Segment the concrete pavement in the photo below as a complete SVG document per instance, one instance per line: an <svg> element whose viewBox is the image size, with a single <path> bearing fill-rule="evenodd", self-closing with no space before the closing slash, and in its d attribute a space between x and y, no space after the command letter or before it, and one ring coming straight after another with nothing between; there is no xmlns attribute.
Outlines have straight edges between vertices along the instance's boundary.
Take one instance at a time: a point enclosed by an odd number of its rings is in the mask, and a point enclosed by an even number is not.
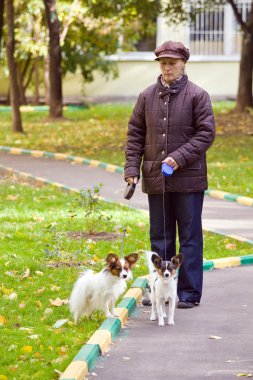
<svg viewBox="0 0 253 380"><path fill-rule="evenodd" d="M96 379L111 380L158 380L162 379L185 380L201 380L205 379L218 380L235 380L239 374L253 378L253 266L233 268L218 269L204 273L204 291L201 304L193 309L175 309L175 326L158 327L157 322L149 321L150 313L150 307L138 306L135 311L126 328L121 331L108 353L98 359L95 366L88 376L88 380Z"/></svg>

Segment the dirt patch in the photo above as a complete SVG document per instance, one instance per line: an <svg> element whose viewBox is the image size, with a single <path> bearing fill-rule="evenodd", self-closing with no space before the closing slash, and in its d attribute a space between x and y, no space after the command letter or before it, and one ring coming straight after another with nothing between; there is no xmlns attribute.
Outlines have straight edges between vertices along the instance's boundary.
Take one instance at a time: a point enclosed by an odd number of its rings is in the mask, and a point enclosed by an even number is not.
<svg viewBox="0 0 253 380"><path fill-rule="evenodd" d="M84 263L86 262L82 262L66 261L63 261L59 262L50 262L46 264L47 267L52 268L69 267L80 267L86 264Z"/></svg>
<svg viewBox="0 0 253 380"><path fill-rule="evenodd" d="M217 134L224 135L237 135L241 134L246 135L253 136L253 112L238 113L231 111L223 114L221 113L215 115L216 125Z"/></svg>
<svg viewBox="0 0 253 380"><path fill-rule="evenodd" d="M78 240L83 239L90 239L95 241L104 240L108 241L113 240L115 240L121 238L121 234L117 233L110 232L106 232L102 231L103 232L98 232L90 233L82 231L70 231L66 234L69 238Z"/></svg>

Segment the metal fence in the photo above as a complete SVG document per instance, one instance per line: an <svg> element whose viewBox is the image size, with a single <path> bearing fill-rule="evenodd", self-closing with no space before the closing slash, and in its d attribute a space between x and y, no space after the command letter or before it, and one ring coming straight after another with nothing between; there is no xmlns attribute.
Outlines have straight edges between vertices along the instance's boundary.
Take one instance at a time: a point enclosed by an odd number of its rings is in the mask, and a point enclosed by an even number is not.
<svg viewBox="0 0 253 380"><path fill-rule="evenodd" d="M220 4L209 8L202 11L191 3L192 10L195 12L195 19L191 22L189 30L189 44L192 54L199 55L222 55L231 56L240 54L241 42L241 35L240 26L236 20L232 9L229 4ZM246 20L249 12L252 6L253 1L238 0L237 3L238 8L244 20Z"/></svg>

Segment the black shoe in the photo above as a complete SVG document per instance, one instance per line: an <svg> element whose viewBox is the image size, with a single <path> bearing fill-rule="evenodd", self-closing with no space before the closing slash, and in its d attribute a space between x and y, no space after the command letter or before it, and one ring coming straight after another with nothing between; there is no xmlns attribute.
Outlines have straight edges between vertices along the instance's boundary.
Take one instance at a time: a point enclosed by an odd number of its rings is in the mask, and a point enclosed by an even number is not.
<svg viewBox="0 0 253 380"><path fill-rule="evenodd" d="M142 305L147 306L152 306L151 300L147 298L144 298L142 301Z"/></svg>
<svg viewBox="0 0 253 380"><path fill-rule="evenodd" d="M194 306L198 305L198 303L185 301L179 301L177 304L177 308L182 309L186 309L196 307Z"/></svg>

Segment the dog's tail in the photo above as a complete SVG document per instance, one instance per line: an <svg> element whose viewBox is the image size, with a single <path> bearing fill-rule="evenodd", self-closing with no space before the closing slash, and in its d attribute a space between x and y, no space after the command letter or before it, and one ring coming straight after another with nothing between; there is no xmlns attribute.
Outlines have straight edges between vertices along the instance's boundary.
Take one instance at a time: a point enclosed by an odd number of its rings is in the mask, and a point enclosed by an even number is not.
<svg viewBox="0 0 253 380"><path fill-rule="evenodd" d="M149 251L145 251L146 261L147 259L147 264L149 269L149 273L153 273L155 270L155 268L151 259L151 258L154 253L155 252Z"/></svg>
<svg viewBox="0 0 253 380"><path fill-rule="evenodd" d="M87 286L90 279L90 277L93 273L93 271L91 270L86 270L79 278L74 285L70 298L69 304L71 313L75 316L74 317L75 323L77 323L81 315L83 314L88 316L92 311L93 310L88 310L89 306L87 302Z"/></svg>

